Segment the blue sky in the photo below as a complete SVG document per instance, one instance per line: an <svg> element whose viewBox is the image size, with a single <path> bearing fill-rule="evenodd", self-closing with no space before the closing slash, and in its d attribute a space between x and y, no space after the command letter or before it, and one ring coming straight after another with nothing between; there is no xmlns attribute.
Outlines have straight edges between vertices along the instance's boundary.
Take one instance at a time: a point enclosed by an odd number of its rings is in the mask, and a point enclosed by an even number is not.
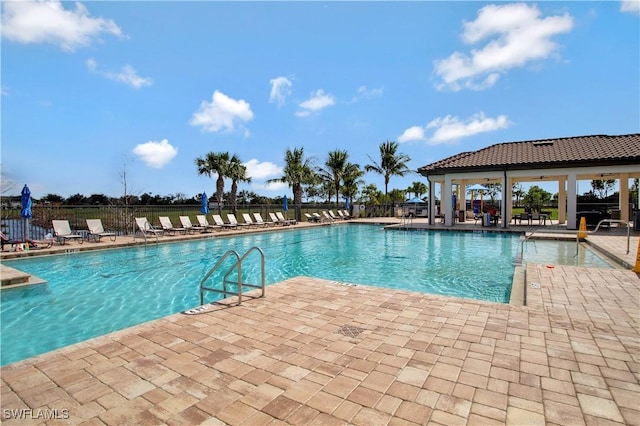
<svg viewBox="0 0 640 426"><path fill-rule="evenodd" d="M36 198L52 193L66 197L78 193L123 196L122 172L126 169L128 192L138 194L214 193L215 179L197 175L194 159L211 151L236 153L246 165L253 182L239 187L269 196L290 194L288 187L264 185L267 179L280 177L286 148L300 147L321 166L330 150L347 149L350 161L363 166L379 156L378 146L387 139L400 142L400 151L410 157L411 170L455 154L503 142L598 134L622 134L640 132L640 2L552 2L524 3L494 2L118 2L2 2L1 158L3 195L17 194L26 182ZM402 189L425 178L416 174L391 178L390 187ZM363 179L384 189L382 176L369 172Z"/></svg>

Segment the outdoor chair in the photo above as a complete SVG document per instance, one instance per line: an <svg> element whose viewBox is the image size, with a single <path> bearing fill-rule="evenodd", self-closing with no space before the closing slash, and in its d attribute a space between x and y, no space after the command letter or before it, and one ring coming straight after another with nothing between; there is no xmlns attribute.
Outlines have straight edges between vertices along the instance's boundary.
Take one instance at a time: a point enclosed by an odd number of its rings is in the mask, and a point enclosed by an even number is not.
<svg viewBox="0 0 640 426"><path fill-rule="evenodd" d="M202 226L198 225L193 225L189 217L187 216L179 216L180 221L183 228L185 229L187 233L192 233L197 231L200 232L204 232L206 228Z"/></svg>
<svg viewBox="0 0 640 426"><path fill-rule="evenodd" d="M161 226L164 232L165 232L169 235L175 235L177 231L178 232L183 232L186 236L187 230L184 228L178 228L173 226L171 221L169 217L165 216L159 216L158 218L161 224Z"/></svg>
<svg viewBox="0 0 640 426"><path fill-rule="evenodd" d="M275 213L271 212L270 211L269 216L271 220L275 225L279 225L283 226L289 223L286 223L286 221L283 221L278 218Z"/></svg>
<svg viewBox="0 0 640 426"><path fill-rule="evenodd" d="M225 223L220 215L216 214L213 214L212 216L214 220L214 223L219 226L223 229L232 229L237 228L237 225L235 225L231 223Z"/></svg>
<svg viewBox="0 0 640 426"><path fill-rule="evenodd" d="M116 233L112 232L106 232L100 219L86 219L88 230L88 235L86 239L93 238L95 242L99 242L102 237L109 237L111 241L116 241Z"/></svg>
<svg viewBox="0 0 640 426"><path fill-rule="evenodd" d="M305 217L306 217L308 222L320 222L320 218L312 215L308 213L304 213Z"/></svg>
<svg viewBox="0 0 640 426"><path fill-rule="evenodd" d="M245 222L247 224L250 226L261 227L266 227L267 225L266 223L262 223L254 222L251 217L248 213L243 213L242 215Z"/></svg>
<svg viewBox="0 0 640 426"><path fill-rule="evenodd" d="M227 216L229 223L236 226L237 227L246 227L252 225L249 223L244 223L238 222L237 218L236 218L235 214L229 213L228 212Z"/></svg>
<svg viewBox="0 0 640 426"><path fill-rule="evenodd" d="M331 216L327 211L322 211L322 215L323 215L326 221L333 222L334 220Z"/></svg>
<svg viewBox="0 0 640 426"><path fill-rule="evenodd" d="M82 244L84 240L83 236L72 231L68 220L52 220L52 224L54 229L54 235L58 241L62 244L66 244L66 240L76 240L80 244Z"/></svg>
<svg viewBox="0 0 640 426"><path fill-rule="evenodd" d="M337 216L333 211L334 210L329 210L328 212L332 219L336 220L341 219L343 218Z"/></svg>
<svg viewBox="0 0 640 426"><path fill-rule="evenodd" d="M532 213L530 217L530 222L533 223L533 221L537 221L539 226L542 222L542 216L538 213Z"/></svg>
<svg viewBox="0 0 640 426"><path fill-rule="evenodd" d="M259 224L264 224L267 226L275 226L276 224L275 222L271 221L266 221L262 219L261 213L254 213L253 215L256 223Z"/></svg>
<svg viewBox="0 0 640 426"><path fill-rule="evenodd" d="M522 224L523 220L527 222L527 224L531 224L531 222L532 216L528 213L521 213L519 217L520 224Z"/></svg>
<svg viewBox="0 0 640 426"><path fill-rule="evenodd" d="M198 215L196 216L199 226L204 228L204 232L208 232L208 230L216 229L221 230L222 228L221 226L215 225L209 223L206 217L206 215Z"/></svg>
<svg viewBox="0 0 640 426"><path fill-rule="evenodd" d="M276 212L275 214L278 220L279 221L283 223L285 225L294 225L298 222L294 219L289 219L285 218L282 212Z"/></svg>
<svg viewBox="0 0 640 426"><path fill-rule="evenodd" d="M151 224L146 217L137 217L135 219L138 230L145 235L150 234L157 236L162 236L164 232L160 229L154 228Z"/></svg>
<svg viewBox="0 0 640 426"><path fill-rule="evenodd" d="M0 232L1 248L2 251L4 251L4 246L6 245L10 245L12 248L13 246L18 243L15 240L11 239L5 234L2 232Z"/></svg>

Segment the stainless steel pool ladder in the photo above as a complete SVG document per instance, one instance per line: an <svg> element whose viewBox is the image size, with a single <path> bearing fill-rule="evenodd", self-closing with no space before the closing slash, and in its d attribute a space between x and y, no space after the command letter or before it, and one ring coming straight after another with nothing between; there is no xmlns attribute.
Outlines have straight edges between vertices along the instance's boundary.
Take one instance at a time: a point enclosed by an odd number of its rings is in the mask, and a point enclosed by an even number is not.
<svg viewBox="0 0 640 426"><path fill-rule="evenodd" d="M200 304L204 305L204 292L209 291L221 294L225 297L232 295L237 295L238 299L238 306L242 301L242 293L243 287L247 287L261 289L261 297L265 297L265 258L264 253L259 247L255 246L251 248L241 257L236 250L228 250L216 263L203 278L200 283ZM258 252L261 258L261 284L259 285L246 283L242 282L242 261L253 252ZM235 256L236 260L225 274L222 281L223 288L221 289L206 286L206 282L210 277L223 263L229 256ZM237 292L232 292L227 290L227 284L233 284L237 285ZM234 270L237 270L237 281L230 280L229 277Z"/></svg>
<svg viewBox="0 0 640 426"><path fill-rule="evenodd" d="M153 228L151 224L147 221L145 223L145 230L134 230L133 237L135 242L136 237L138 232L140 232L141 233L144 240L144 244L146 248L147 245L147 234L146 230L147 228L147 224L149 230L153 230ZM155 239L156 245L159 243L158 238L158 234L157 232L153 232Z"/></svg>

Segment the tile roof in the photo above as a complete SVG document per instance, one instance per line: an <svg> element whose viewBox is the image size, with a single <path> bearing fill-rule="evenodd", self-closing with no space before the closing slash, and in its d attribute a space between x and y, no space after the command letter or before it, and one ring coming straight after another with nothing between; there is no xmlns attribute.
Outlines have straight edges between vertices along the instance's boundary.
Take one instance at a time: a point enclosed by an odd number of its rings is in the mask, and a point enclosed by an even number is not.
<svg viewBox="0 0 640 426"><path fill-rule="evenodd" d="M501 170L557 168L584 166L635 164L640 166L640 134L626 134L624 135L595 135L539 140L500 143L472 152L464 152L424 166L419 168L418 172L424 175L440 174L446 172L484 170Z"/></svg>

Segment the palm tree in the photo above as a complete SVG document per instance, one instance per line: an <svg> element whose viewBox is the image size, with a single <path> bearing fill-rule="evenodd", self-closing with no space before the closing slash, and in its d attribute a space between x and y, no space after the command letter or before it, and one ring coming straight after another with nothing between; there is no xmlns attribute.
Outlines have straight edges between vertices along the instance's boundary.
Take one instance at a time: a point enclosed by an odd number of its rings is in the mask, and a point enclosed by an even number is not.
<svg viewBox="0 0 640 426"><path fill-rule="evenodd" d="M198 173L201 175L206 175L210 177L215 173L217 173L216 187L216 195L218 203L218 211L220 215L222 212L222 207L224 188L224 178L227 176L229 167L229 152L217 152L219 153L210 152L205 155L205 158L200 157L196 158L195 163L198 169Z"/></svg>
<svg viewBox="0 0 640 426"><path fill-rule="evenodd" d="M380 156L381 160L379 164L370 157L372 164L365 165L365 170L369 172L373 171L384 176L385 193L384 210L386 215L388 212L387 206L388 198L388 184L391 176L398 176L402 177L411 172L407 165L407 163L411 160L409 156L397 152L399 146L397 142L393 141L387 141L379 145Z"/></svg>
<svg viewBox="0 0 640 426"><path fill-rule="evenodd" d="M347 162L348 154L346 150L339 150L337 149L328 153L328 157L325 163L325 168L319 169L319 173L322 179L332 183L334 192L336 197L336 204L339 204L340 187L345 173L345 169Z"/></svg>
<svg viewBox="0 0 640 426"><path fill-rule="evenodd" d="M233 207L234 215L237 211L237 198L238 182L251 182L251 178L247 174L247 168L243 165L238 156L234 154L231 158L229 162L228 176L232 181L231 191L230 196L230 202Z"/></svg>
<svg viewBox="0 0 640 426"><path fill-rule="evenodd" d="M345 163L343 178L342 195L349 200L354 200L358 191L358 185L365 183L361 178L364 174L359 165L351 163Z"/></svg>
<svg viewBox="0 0 640 426"><path fill-rule="evenodd" d="M415 181L417 182L413 182L406 190L408 193L412 193L416 196L414 197L420 198L421 195L427 193L428 189L425 183L423 182Z"/></svg>
<svg viewBox="0 0 640 426"><path fill-rule="evenodd" d="M304 157L304 147L289 149L285 152L285 164L282 177L268 180L267 183L272 183L276 182L289 184L293 191L296 220L301 221L301 206L303 190L303 185L313 183L315 174L312 160Z"/></svg>

